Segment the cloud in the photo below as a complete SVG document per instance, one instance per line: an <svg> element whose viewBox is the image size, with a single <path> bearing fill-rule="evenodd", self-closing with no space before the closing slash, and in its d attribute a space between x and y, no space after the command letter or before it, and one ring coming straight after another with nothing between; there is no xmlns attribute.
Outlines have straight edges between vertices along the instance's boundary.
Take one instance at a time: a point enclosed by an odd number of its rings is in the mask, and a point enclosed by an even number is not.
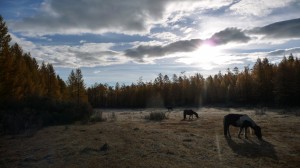
<svg viewBox="0 0 300 168"><path fill-rule="evenodd" d="M270 56L289 56L291 54L295 55L293 56L298 56L296 55L300 56L300 47L295 47L297 48L282 49L277 50L273 51L270 52L265 55Z"/></svg>
<svg viewBox="0 0 300 168"><path fill-rule="evenodd" d="M235 28L226 28L226 29L214 34L209 40L210 41L211 41L217 45L221 45L226 44L232 42L239 42L244 43L248 42L251 38L244 33L241 29Z"/></svg>
<svg viewBox="0 0 300 168"><path fill-rule="evenodd" d="M93 33L98 32L110 32L119 31L131 33L149 32L149 25L161 20L163 17L165 7L168 1L154 0L128 0L124 1L120 0L75 1L71 0L50 0L43 2L38 14L31 17L24 18L23 20L12 23L14 31L24 32L28 34L68 34L85 33L89 32Z"/></svg>
<svg viewBox="0 0 300 168"><path fill-rule="evenodd" d="M55 66L60 67L89 67L102 66L125 63L129 60L121 56L121 54L115 51L108 49L114 45L110 43L84 43L83 45L73 46L68 46L64 45L60 46L39 46L39 50L41 50L46 58L43 58ZM44 52L48 50L50 52Z"/></svg>
<svg viewBox="0 0 300 168"><path fill-rule="evenodd" d="M238 42L245 43L249 41L250 39L251 38L244 34L242 30L235 28L228 28L219 32L218 32L211 36L211 38L203 40L201 39L181 40L171 43L167 45L140 45L134 48L125 50L125 56L127 56L136 59L141 62L143 62L143 58L150 57L161 57L166 55L171 54L182 52L192 52L198 49L201 45L205 43L209 43L215 45L222 45L233 42Z"/></svg>
<svg viewBox="0 0 300 168"><path fill-rule="evenodd" d="M11 33L12 42L17 42L22 47L25 52L30 52L33 57L40 63L43 62L50 63L56 67L88 67L103 66L117 64L121 64L130 61L125 57L120 53L109 49L116 44L110 43L85 43L78 45L71 46L65 45L41 45L35 44L23 38L19 38Z"/></svg>
<svg viewBox="0 0 300 168"><path fill-rule="evenodd" d="M201 39L190 39L192 40L187 40L177 41L164 46L159 45L151 46L141 45L135 48L125 50L125 55L129 57L137 59L141 62L144 57L156 57L174 53L179 52L190 52L196 50L201 45L202 41Z"/></svg>
<svg viewBox="0 0 300 168"><path fill-rule="evenodd" d="M149 37L157 39L162 40L172 41L179 40L179 36L176 35L176 34L169 32L161 32L159 33L154 33L150 35L149 36Z"/></svg>
<svg viewBox="0 0 300 168"><path fill-rule="evenodd" d="M28 36L62 34L77 34L88 33L99 34L109 32L115 32L129 34L146 34L150 32L150 29L158 25L163 25L167 23L175 23L183 17L190 15L197 10L203 11L208 10L215 10L228 5L232 3L232 0L205 0L201 1L189 0L182 1L174 0L121 0L95 0L85 1L63 0L45 0L40 6L40 8L36 9L36 13L31 13L30 17L24 16L16 21L10 21L9 27L10 27L16 32L22 32L23 34Z"/></svg>
<svg viewBox="0 0 300 168"><path fill-rule="evenodd" d="M266 36L263 38L269 38L273 39L280 38L300 38L300 18L296 19L278 22L262 27L258 27L253 29L249 31L249 33L256 34L260 34Z"/></svg>
<svg viewBox="0 0 300 168"><path fill-rule="evenodd" d="M263 17L268 15L272 13L274 9L281 8L291 5L290 4L297 1L295 0L251 0L241 0L237 2L230 6L229 10L233 11L234 13L239 15L254 16Z"/></svg>

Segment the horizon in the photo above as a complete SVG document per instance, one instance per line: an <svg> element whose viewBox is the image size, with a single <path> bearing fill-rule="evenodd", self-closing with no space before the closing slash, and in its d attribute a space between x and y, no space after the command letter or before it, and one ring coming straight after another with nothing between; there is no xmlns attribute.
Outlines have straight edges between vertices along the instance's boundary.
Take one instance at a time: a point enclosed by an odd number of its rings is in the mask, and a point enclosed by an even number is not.
<svg viewBox="0 0 300 168"><path fill-rule="evenodd" d="M241 70L246 66L252 67L258 58L268 58L271 64L280 62L284 56L289 56L291 52L295 57L300 58L300 10L299 12L300 2L293 0L236 1L225 0L221 1L203 1L199 2L190 0L180 2L173 0L159 1L139 0L141 1L129 0L120 2L115 0L109 1L85 2L65 0L29 0L21 2L9 1L0 1L0 11L8 27L13 43L17 42L25 52L29 52L40 64L43 62L53 64L56 73L66 81L72 69L80 68L83 74L83 78L87 87L91 86L96 83L106 83L113 87L117 82L128 85L138 81L141 76L144 81L152 81L161 73L170 77L174 74L180 75L183 71L187 76L199 73L205 77L216 74L220 71L225 74L226 69L237 67Z"/></svg>

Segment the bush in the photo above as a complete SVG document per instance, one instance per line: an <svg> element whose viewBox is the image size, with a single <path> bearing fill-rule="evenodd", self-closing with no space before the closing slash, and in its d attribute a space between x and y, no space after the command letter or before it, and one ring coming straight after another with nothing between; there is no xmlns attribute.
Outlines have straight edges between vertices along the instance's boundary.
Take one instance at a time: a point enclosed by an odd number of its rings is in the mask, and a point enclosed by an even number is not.
<svg viewBox="0 0 300 168"><path fill-rule="evenodd" d="M263 108L259 108L255 109L255 115L265 115L267 110L265 107Z"/></svg>
<svg viewBox="0 0 300 168"><path fill-rule="evenodd" d="M145 119L150 120L159 121L163 121L161 120L167 119L167 117L164 112L151 112L149 115L145 116Z"/></svg>
<svg viewBox="0 0 300 168"><path fill-rule="evenodd" d="M111 121L116 121L117 120L117 116L114 111L113 113L112 111L111 115L110 119L111 117Z"/></svg>
<svg viewBox="0 0 300 168"><path fill-rule="evenodd" d="M107 119L103 117L103 112L101 111L95 111L91 116L90 118L90 122L100 122L108 120Z"/></svg>

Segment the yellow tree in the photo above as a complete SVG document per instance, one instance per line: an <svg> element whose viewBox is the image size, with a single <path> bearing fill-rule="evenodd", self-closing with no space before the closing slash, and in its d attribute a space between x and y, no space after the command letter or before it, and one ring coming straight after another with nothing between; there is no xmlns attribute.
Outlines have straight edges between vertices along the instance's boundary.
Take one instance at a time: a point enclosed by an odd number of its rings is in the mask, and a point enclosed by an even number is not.
<svg viewBox="0 0 300 168"><path fill-rule="evenodd" d="M253 68L252 74L253 82L255 88L254 91L254 96L255 96L257 101L260 101L257 103L271 103L273 99L273 84L272 80L273 76L273 67L269 62L267 58L264 58L262 62L260 58L258 58Z"/></svg>

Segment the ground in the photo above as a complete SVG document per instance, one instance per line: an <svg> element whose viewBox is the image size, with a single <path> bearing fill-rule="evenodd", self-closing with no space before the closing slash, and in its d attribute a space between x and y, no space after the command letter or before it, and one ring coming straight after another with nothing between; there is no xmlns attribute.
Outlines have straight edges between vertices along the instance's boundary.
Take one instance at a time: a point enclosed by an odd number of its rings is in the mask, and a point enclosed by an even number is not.
<svg viewBox="0 0 300 168"><path fill-rule="evenodd" d="M265 115L255 115L255 109L207 108L194 109L199 115L199 119L183 120L182 109L175 109L169 112L165 109L104 110L97 109L102 112L107 121L93 123L46 127L33 134L25 134L14 136L9 135L1 136L0 143L0 167L4 168L21 167L126 167L221 167L300 167L300 117L293 114L282 114L283 110L267 110ZM237 138L238 128L230 127L232 139L228 139L223 136L223 116L230 113L247 114L261 127L264 141L259 141L254 135L250 135L249 139ZM145 116L151 112L165 112L169 119L162 121L151 121L145 120Z"/></svg>

